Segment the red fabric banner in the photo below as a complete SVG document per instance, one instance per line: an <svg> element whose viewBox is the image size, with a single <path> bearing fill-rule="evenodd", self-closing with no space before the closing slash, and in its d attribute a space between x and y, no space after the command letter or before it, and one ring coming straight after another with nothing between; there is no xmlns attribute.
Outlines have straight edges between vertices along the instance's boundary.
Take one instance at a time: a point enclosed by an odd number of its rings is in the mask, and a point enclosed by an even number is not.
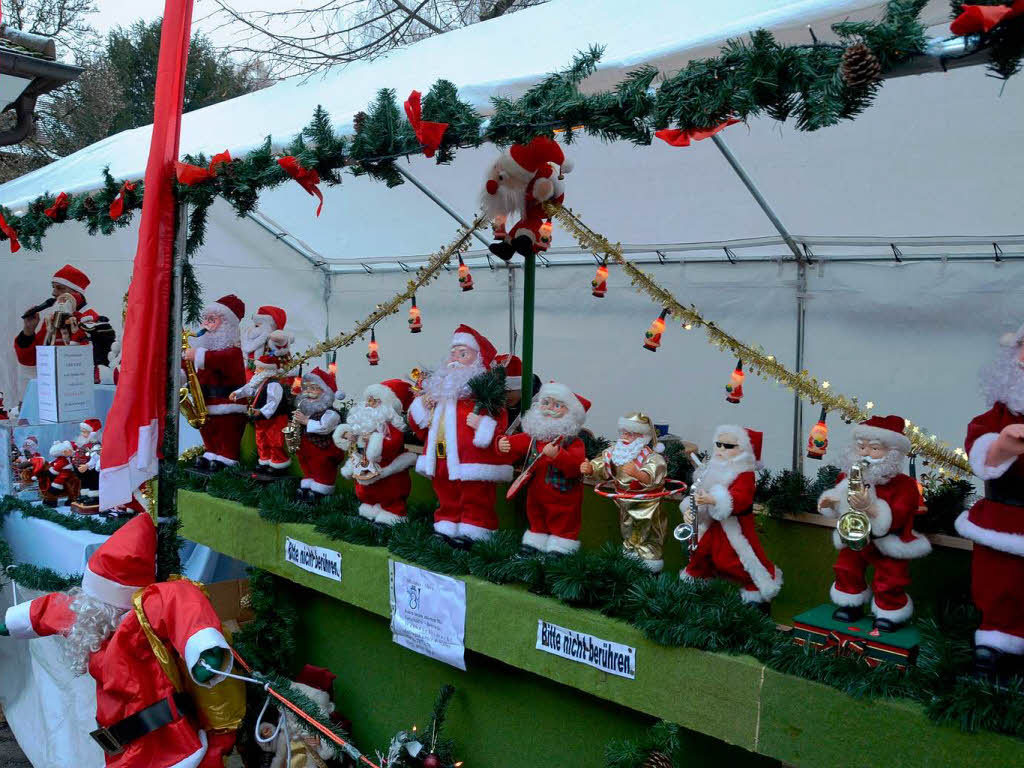
<svg viewBox="0 0 1024 768"><path fill-rule="evenodd" d="M192 0L165 0L155 94L153 130L145 178L145 190L137 249L128 300L119 381L115 397L106 422L101 456L100 509L131 502L134 489L157 474L166 410L165 392L168 363L167 341L172 262L176 217L174 187L175 164L178 158L181 119L193 5Z"/></svg>
<svg viewBox="0 0 1024 768"><path fill-rule="evenodd" d="M123 215L125 202L125 192L134 190L136 185L130 181L125 181L122 186L118 194L109 206L109 214L112 219L117 220Z"/></svg>
<svg viewBox="0 0 1024 768"><path fill-rule="evenodd" d="M179 183L186 186L191 186L208 180L217 176L218 166L225 163L230 164L232 159L229 150L214 155L209 164L208 169L181 162L176 162L176 176Z"/></svg>
<svg viewBox="0 0 1024 768"><path fill-rule="evenodd" d="M320 179L317 169L308 169L302 166L296 157L289 155L278 159L277 164L309 194L318 198L319 204L316 210L316 216L319 217L323 206L323 196L318 186Z"/></svg>
<svg viewBox="0 0 1024 768"><path fill-rule="evenodd" d="M417 139L423 147L423 154L428 158L432 158L440 145L448 124L422 120L421 94L414 89L403 105L409 122Z"/></svg>
<svg viewBox="0 0 1024 768"><path fill-rule="evenodd" d="M724 122L711 128L701 129L663 129L656 132L655 136L672 146L679 147L689 146L691 142L705 139L717 133L725 128L740 121L736 118L730 118Z"/></svg>

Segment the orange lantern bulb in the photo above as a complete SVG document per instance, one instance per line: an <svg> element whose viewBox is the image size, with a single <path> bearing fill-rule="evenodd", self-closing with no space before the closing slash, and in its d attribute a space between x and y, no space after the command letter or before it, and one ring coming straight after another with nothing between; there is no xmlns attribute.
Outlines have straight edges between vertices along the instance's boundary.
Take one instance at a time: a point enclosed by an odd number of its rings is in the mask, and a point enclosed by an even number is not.
<svg viewBox="0 0 1024 768"><path fill-rule="evenodd" d="M828 441L828 428L826 422L827 410L822 407L818 422L811 428L807 445L807 457L821 460L827 451Z"/></svg>
<svg viewBox="0 0 1024 768"><path fill-rule="evenodd" d="M299 395L301 391L302 380L301 375L296 375L293 380L291 388L292 395Z"/></svg>
<svg viewBox="0 0 1024 768"><path fill-rule="evenodd" d="M371 339L368 345L368 351L366 355L370 366L378 366L380 358L379 353L379 346L375 338L375 331L371 328Z"/></svg>
<svg viewBox="0 0 1024 768"><path fill-rule="evenodd" d="M422 330L422 325L421 312L417 306L415 295L412 298L412 304L409 310L409 317L408 319L409 329L411 333L420 333Z"/></svg>

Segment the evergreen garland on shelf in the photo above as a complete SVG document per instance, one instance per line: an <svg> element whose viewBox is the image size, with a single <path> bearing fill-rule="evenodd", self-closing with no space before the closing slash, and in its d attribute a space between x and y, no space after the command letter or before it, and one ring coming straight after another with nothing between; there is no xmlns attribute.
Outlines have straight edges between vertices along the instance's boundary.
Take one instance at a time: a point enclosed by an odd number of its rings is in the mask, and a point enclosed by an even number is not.
<svg viewBox="0 0 1024 768"><path fill-rule="evenodd" d="M665 721L660 721L646 731L639 741L613 740L606 745L605 752L606 768L674 768L683 764L675 761L674 757L680 749L679 725Z"/></svg>

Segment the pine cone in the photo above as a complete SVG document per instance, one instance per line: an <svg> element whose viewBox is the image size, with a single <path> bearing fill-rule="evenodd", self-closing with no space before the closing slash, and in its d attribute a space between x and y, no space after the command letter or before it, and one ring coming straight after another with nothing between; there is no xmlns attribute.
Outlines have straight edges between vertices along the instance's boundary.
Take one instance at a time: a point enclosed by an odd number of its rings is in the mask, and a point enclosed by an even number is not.
<svg viewBox="0 0 1024 768"><path fill-rule="evenodd" d="M367 112L361 111L356 113L353 119L353 125L354 129L357 134L362 132L368 119Z"/></svg>
<svg viewBox="0 0 1024 768"><path fill-rule="evenodd" d="M674 768L674 764L671 757L663 752L659 751L652 751L640 768Z"/></svg>
<svg viewBox="0 0 1024 768"><path fill-rule="evenodd" d="M881 72L881 65L878 59L868 46L863 43L857 43L846 48L842 56L841 71L842 78L849 87L858 88L867 86L879 79Z"/></svg>

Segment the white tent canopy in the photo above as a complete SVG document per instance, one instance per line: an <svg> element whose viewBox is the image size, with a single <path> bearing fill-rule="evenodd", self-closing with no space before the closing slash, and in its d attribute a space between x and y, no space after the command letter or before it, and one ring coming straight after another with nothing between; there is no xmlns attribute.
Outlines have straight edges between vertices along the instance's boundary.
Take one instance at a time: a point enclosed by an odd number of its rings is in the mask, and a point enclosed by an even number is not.
<svg viewBox="0 0 1024 768"><path fill-rule="evenodd" d="M871 109L855 121L810 134L765 119L731 127L722 135L788 228L810 251L804 367L839 390L914 420L954 443L981 404L974 387L976 368L993 353L998 335L1021 319L1009 287L1021 284L1024 239L1013 189L1024 170L1018 139L1024 128L1018 80L1003 84L974 68L888 81ZM724 0L714 3L555 0L542 6L424 41L373 62L354 64L320 78L290 81L184 116L182 153L246 152L270 136L283 147L322 103L343 132L380 87L425 91L440 76L457 83L461 96L485 112L493 95L516 95L592 43L608 45L600 70L585 88L606 88L637 64L650 62L669 75L694 57L713 55L725 40L764 25L786 41L807 42L808 23L823 40L833 20L878 16L880 3L764 0ZM581 140L567 150L577 167L568 178L567 201L592 228L624 244L657 280L742 340L763 347L791 366L795 358L797 267L768 220L709 140L683 149ZM324 215L314 218L315 201L290 182L261 197L258 223L236 217L223 201L212 208L207 240L195 263L208 298L236 291L250 307L272 302L288 309L297 348L347 328L405 285L403 269L450 240L459 225L411 183L391 190L365 177L347 178L341 187L325 188ZM557 225L550 269L538 269L536 368L543 378L559 378L594 400L591 424L609 435L620 412L641 407L670 422L674 432L705 443L716 423L737 421L766 430L765 459L769 465L789 465L794 431L792 395L750 376L742 405L725 405L723 388L734 362L698 335L670 325L657 355L641 349L643 332L658 310L613 267L607 299L590 297L593 262ZM400 315L379 324L382 366L369 368L360 344L338 353L341 384L353 394L369 383L436 360L456 322L469 322L506 349L510 343L509 298L521 309L521 276L473 262L477 290L461 294L452 273L420 293L425 333L410 336ZM93 277L90 299L99 310L116 316L130 275L136 227L90 239L77 223L51 228L41 254L19 252L6 275L0 334L15 335L24 307L46 296L46 279L55 267L72 260ZM141 177L148 147L148 127L120 134L0 187L0 202L15 210L42 193L96 189L105 165L117 179ZM467 219L473 215L483 174L496 149L462 150L450 167L417 156L401 165ZM935 1L924 15L940 35L949 6ZM14 389L13 358L0 374L0 389ZM832 424L835 446L844 441L842 425Z"/></svg>

